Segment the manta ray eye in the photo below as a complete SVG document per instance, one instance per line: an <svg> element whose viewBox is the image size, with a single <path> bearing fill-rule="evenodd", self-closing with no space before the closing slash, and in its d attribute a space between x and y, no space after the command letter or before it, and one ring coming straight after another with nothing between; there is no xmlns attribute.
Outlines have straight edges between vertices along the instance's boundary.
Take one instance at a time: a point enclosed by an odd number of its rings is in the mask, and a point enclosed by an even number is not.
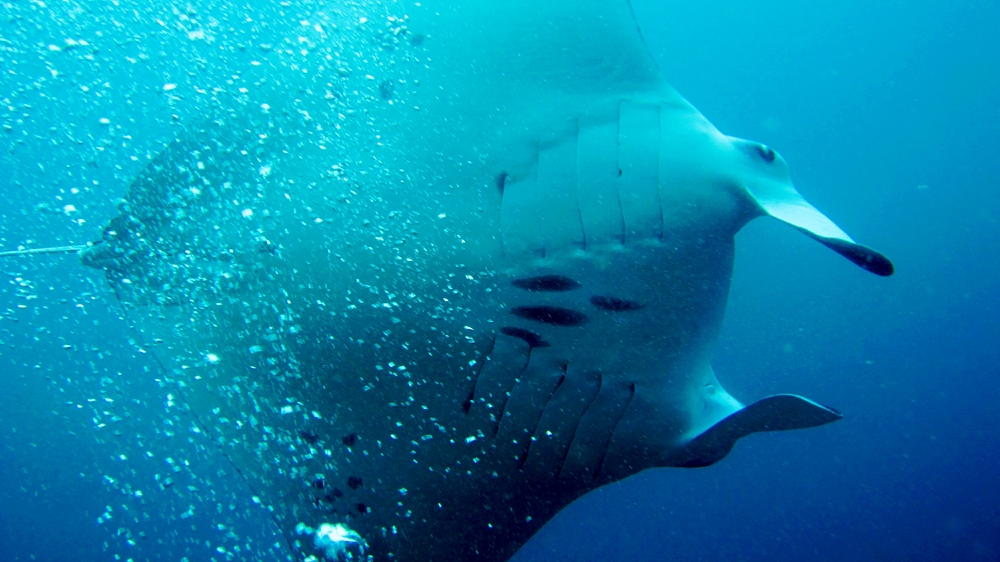
<svg viewBox="0 0 1000 562"><path fill-rule="evenodd" d="M758 154L765 162L769 163L773 163L776 157L776 152L769 147L762 145L756 145L755 148Z"/></svg>

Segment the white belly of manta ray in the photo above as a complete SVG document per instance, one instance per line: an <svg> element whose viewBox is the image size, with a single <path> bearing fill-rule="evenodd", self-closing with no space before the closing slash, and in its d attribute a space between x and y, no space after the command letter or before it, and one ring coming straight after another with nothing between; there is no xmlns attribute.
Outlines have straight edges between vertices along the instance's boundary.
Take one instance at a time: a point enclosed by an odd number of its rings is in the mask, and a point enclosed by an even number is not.
<svg viewBox="0 0 1000 562"><path fill-rule="evenodd" d="M841 418L837 411L796 395L775 395L745 405L725 391L710 366L731 282L735 233L756 216L774 216L879 276L893 273L884 256L856 243L796 192L783 159L769 147L723 135L664 82L645 49L627 3L582 0L555 5L534 1L444 3L432 1L385 6L371 1L320 13L298 38L311 52L276 49L240 73L232 94L221 86L212 114L171 143L132 183L121 214L83 255L83 263L104 270L122 305L201 426L267 506L295 559L505 560L562 507L587 491L651 467L699 467L719 461L748 433L815 427ZM386 29L365 22L387 10Z"/></svg>

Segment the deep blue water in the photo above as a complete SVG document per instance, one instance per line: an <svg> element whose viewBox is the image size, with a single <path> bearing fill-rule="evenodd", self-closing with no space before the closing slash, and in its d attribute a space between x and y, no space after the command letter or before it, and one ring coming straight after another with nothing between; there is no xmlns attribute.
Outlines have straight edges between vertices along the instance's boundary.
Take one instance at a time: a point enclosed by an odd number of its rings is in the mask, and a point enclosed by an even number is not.
<svg viewBox="0 0 1000 562"><path fill-rule="evenodd" d="M671 83L725 133L764 142L783 152L800 191L855 238L891 256L898 269L894 278L876 279L783 225L761 219L740 232L733 288L722 339L713 364L721 380L737 398L793 391L835 406L846 419L815 430L751 436L718 465L699 470L651 470L591 494L561 514L518 555L518 560L1000 560L1000 407L1000 48L996 43L1000 6L990 1L865 2L858 0L748 3L714 0L635 7L649 44ZM98 272L82 268L71 255L0 260L0 560L128 559L206 560L210 557L273 560L278 536L227 463L183 426L167 434L165 396L154 361L140 351ZM131 5L13 3L0 7L0 125L0 249L78 244L97 237L140 165L129 156L153 150L173 133L171 114L191 111L197 100L171 105L161 96L130 87L135 81L181 80L198 65L178 65L194 51L183 37L159 32L156 19L178 18L169 5L138 16ZM95 59L52 55L46 45L86 39ZM228 13L236 8L204 1L194 7L203 13ZM155 476L175 481L162 491Z"/></svg>

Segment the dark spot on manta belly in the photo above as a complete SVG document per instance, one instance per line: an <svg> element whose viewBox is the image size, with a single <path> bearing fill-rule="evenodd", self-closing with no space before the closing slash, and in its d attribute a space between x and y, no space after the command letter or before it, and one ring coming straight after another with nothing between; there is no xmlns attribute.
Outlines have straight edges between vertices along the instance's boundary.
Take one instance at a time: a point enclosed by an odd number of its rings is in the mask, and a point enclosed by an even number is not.
<svg viewBox="0 0 1000 562"><path fill-rule="evenodd" d="M552 344L543 340L539 334L525 329L514 327L501 327L500 332L506 335L522 339L532 348L541 347L548 347Z"/></svg>
<svg viewBox="0 0 1000 562"><path fill-rule="evenodd" d="M512 281L512 285L523 290L535 292L561 292L568 291L581 287L580 283L568 277L560 275L545 275L532 277L516 279Z"/></svg>
<svg viewBox="0 0 1000 562"><path fill-rule="evenodd" d="M368 509L366 505L366 504L358 502L355 506L358 512L363 514L367 513Z"/></svg>
<svg viewBox="0 0 1000 562"><path fill-rule="evenodd" d="M582 324L587 321L587 316L580 312L570 309L560 307L548 306L528 306L516 307L511 310L512 314L525 319L558 326L574 326Z"/></svg>
<svg viewBox="0 0 1000 562"><path fill-rule="evenodd" d="M591 303L598 308L608 311L615 312L633 311L643 308L642 304L632 301L615 297L599 296L592 296Z"/></svg>
<svg viewBox="0 0 1000 562"><path fill-rule="evenodd" d="M299 436L310 445L314 445L320 440L317 434L309 430L299 430Z"/></svg>
<svg viewBox="0 0 1000 562"><path fill-rule="evenodd" d="M347 480L347 486L352 489L355 490L359 488L363 485L363 480L361 477L353 476L349 476Z"/></svg>
<svg viewBox="0 0 1000 562"><path fill-rule="evenodd" d="M350 433L342 438L342 442L345 446L349 447L353 447L357 443L358 437L358 433Z"/></svg>

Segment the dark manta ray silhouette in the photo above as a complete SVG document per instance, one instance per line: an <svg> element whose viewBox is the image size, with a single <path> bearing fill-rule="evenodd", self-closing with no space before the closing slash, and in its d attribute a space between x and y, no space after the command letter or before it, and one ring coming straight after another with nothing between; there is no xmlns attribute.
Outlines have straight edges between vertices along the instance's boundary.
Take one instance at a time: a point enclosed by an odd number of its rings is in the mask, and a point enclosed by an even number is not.
<svg viewBox="0 0 1000 562"><path fill-rule="evenodd" d="M855 242L795 192L784 159L767 146L723 135L662 79L642 42L629 6L624 0L332 3L247 67L227 68L227 79L214 87L211 114L170 143L136 179L101 241L83 252L84 263L104 270L129 317L207 432L270 509L296 556L388 560L505 560L562 507L588 491L650 467L697 467L715 463L749 433L811 427L838 420L838 412L803 397L778 394L744 406L722 388L710 365L731 281L735 233L756 216L776 217L879 276L893 273L887 258Z"/></svg>

